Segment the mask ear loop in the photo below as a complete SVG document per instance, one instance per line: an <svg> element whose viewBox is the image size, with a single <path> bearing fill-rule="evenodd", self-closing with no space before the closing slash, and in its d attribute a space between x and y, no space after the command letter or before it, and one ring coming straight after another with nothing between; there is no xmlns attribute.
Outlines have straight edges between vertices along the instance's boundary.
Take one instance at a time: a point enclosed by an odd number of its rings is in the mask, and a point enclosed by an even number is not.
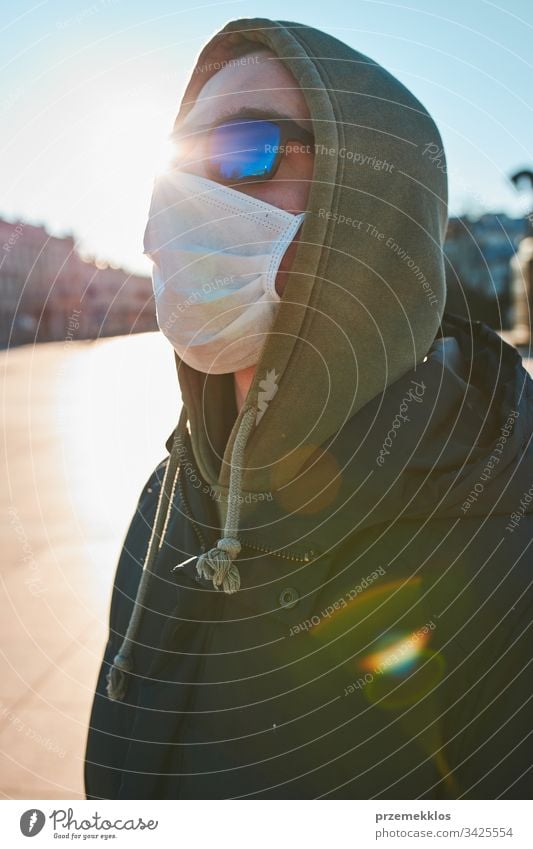
<svg viewBox="0 0 533 849"><path fill-rule="evenodd" d="M181 432L186 423L187 413L183 406L175 432L172 446L165 472L156 510L154 523L141 576L125 636L106 677L106 689L108 697L115 701L125 699L128 683L128 674L133 674L133 649L137 633L140 626L150 580L153 574L158 552L162 545L166 528L166 520L175 489L179 462L179 452Z"/></svg>

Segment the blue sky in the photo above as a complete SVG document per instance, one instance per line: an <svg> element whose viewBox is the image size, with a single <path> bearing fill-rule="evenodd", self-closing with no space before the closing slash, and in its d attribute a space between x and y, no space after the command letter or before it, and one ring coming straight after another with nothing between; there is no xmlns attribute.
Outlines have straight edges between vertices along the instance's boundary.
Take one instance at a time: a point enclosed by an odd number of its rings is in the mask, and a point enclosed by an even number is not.
<svg viewBox="0 0 533 849"><path fill-rule="evenodd" d="M260 16L298 21L326 30L379 62L405 83L430 111L441 131L448 161L451 214L489 210L519 215L525 211L527 198L518 196L507 179L510 171L522 166L533 167L533 4L527 0L469 0L386 2L382 0L290 0L235 0L200 4L187 0L132 0L76 0L69 2L35 0L6 6L0 28L3 47L0 80L0 121L2 153L0 160L0 216L44 223L55 235L74 230L82 250L134 270L149 271L149 263L142 255L142 240L153 175L197 52L213 33L230 19Z"/></svg>

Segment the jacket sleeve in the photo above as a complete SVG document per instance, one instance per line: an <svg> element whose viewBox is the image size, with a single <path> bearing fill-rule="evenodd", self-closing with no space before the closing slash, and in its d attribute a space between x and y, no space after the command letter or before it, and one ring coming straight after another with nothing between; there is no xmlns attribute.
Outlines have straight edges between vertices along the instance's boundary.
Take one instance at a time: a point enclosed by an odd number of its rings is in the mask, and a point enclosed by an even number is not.
<svg viewBox="0 0 533 849"><path fill-rule="evenodd" d="M112 592L109 616L109 640L117 650L120 646L128 624L149 543L162 481L168 461L168 456L158 464L143 487L123 544L116 571Z"/></svg>
<svg viewBox="0 0 533 849"><path fill-rule="evenodd" d="M533 791L533 760L532 715L533 679L531 659L531 609L503 639L494 645L493 662L477 674L480 681L468 715L463 716L462 727L455 748L455 764L454 773L458 780L462 799L522 799L531 798Z"/></svg>
<svg viewBox="0 0 533 849"><path fill-rule="evenodd" d="M531 541L533 534L533 515L523 518L519 533L506 539L497 559L487 560L487 566L495 576L484 593L478 596L479 617L473 617L463 641L465 663L461 686L464 696L446 716L449 760L458 783L460 799L531 799L533 792L533 725L532 721L533 677L532 621L533 615ZM485 561L478 549L479 565ZM507 519L501 518L502 527Z"/></svg>
<svg viewBox="0 0 533 849"><path fill-rule="evenodd" d="M168 461L168 457L158 464L143 488L123 544L115 574L110 606L108 638L98 676L92 707L86 744L84 767L85 792L88 799L108 799L117 798L121 779L121 767L125 760L130 739L130 730L134 719L135 707L127 702L113 702L106 695L106 677L114 656L120 645L127 627L141 574L150 536L165 468Z"/></svg>

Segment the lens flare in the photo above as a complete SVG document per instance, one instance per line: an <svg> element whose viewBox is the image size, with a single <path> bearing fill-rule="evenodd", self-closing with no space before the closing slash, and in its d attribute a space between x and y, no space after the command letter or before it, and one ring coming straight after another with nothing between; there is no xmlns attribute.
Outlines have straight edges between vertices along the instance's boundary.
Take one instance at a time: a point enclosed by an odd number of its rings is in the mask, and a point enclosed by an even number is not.
<svg viewBox="0 0 533 849"><path fill-rule="evenodd" d="M421 630L400 636L396 634L388 637L381 642L387 644L383 647L364 657L359 663L361 669L374 673L391 673L401 675L412 669L418 660L430 637L430 630L425 631Z"/></svg>

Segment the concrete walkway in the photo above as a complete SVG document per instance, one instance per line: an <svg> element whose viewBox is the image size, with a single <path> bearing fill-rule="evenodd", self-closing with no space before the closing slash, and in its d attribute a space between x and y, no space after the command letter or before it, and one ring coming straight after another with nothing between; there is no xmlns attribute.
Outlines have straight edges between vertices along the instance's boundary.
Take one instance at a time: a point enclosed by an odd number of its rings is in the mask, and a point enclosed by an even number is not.
<svg viewBox="0 0 533 849"><path fill-rule="evenodd" d="M95 342L52 343L0 352L1 408L3 431L0 547L2 551L0 641L0 796L13 799L83 799L83 755L94 686L106 637L108 606L117 557L142 485L166 451L164 443L178 419L179 399L172 349L160 334L144 334Z"/></svg>
<svg viewBox="0 0 533 849"><path fill-rule="evenodd" d="M180 404L171 346L158 334L143 334L94 342L52 343L0 352L1 408L3 431L0 548L2 554L0 640L0 793L2 798L83 798L83 756L93 690L106 636L109 597L118 553L141 488L154 466L166 455L165 441L177 420Z"/></svg>

